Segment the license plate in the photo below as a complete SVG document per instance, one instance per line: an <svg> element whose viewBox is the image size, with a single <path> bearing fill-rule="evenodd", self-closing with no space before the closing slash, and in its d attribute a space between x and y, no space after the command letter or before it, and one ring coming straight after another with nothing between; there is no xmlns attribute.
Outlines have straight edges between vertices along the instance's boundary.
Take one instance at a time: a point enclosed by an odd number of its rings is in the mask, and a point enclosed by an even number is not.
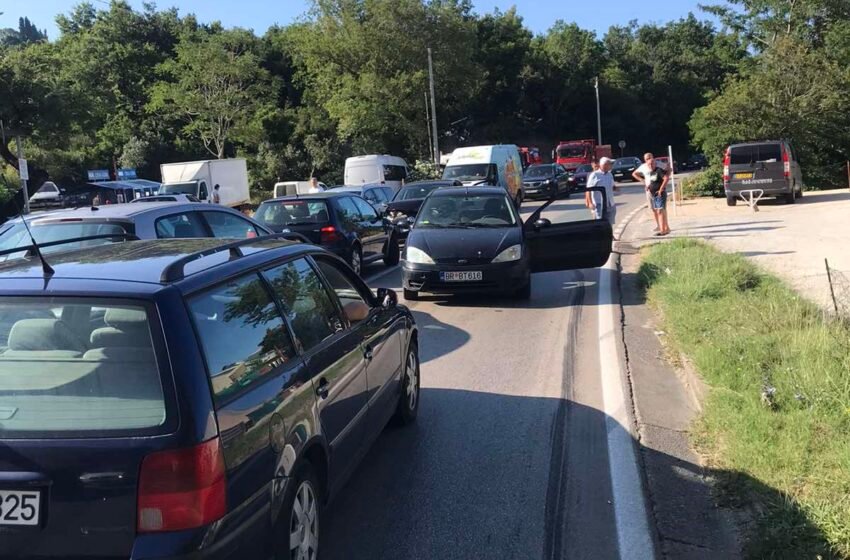
<svg viewBox="0 0 850 560"><path fill-rule="evenodd" d="M40 522L40 492L36 491L4 491L0 490L0 526L6 525L25 526L37 526Z"/></svg>
<svg viewBox="0 0 850 560"><path fill-rule="evenodd" d="M440 272L441 281L450 282L482 281L483 275L482 271L463 271L461 272Z"/></svg>
<svg viewBox="0 0 850 560"><path fill-rule="evenodd" d="M734 176L737 179L752 179L754 175L752 174L754 173L735 173Z"/></svg>

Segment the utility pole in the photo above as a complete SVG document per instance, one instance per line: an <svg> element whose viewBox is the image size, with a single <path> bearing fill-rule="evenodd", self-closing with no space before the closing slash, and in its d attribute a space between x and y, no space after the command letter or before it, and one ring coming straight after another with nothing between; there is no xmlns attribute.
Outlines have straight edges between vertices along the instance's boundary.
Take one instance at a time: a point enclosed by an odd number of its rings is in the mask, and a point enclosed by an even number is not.
<svg viewBox="0 0 850 560"><path fill-rule="evenodd" d="M29 214L30 209L29 204L29 199L27 185L27 179L28 175L27 171L21 172L20 166L19 171L21 175L21 183L24 201L24 214ZM23 157L22 143L21 142L20 136L16 136L16 141L17 157L19 162L19 166L26 165L22 163Z"/></svg>
<svg viewBox="0 0 850 560"><path fill-rule="evenodd" d="M433 135L433 152L435 167L439 169L440 161L440 155L438 141L438 135L436 109L435 94L435 85L433 72L432 49L428 46L428 59L429 75L431 102L432 133Z"/></svg>
<svg viewBox="0 0 850 560"><path fill-rule="evenodd" d="M601 116L600 104L599 89L599 80L597 75L594 83L596 98L597 121L598 137L598 144L602 146L602 139Z"/></svg>
<svg viewBox="0 0 850 560"><path fill-rule="evenodd" d="M433 141L430 128L431 128L431 120L430 113L428 95L428 91L424 92L426 115L426 129L428 132L429 151L429 155L433 161L434 156L433 147Z"/></svg>

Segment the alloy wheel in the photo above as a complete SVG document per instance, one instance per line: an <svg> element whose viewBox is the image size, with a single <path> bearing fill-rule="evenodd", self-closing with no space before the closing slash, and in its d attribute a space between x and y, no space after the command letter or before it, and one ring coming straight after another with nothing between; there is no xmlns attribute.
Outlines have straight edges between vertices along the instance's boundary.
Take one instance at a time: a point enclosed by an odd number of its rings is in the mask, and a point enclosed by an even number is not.
<svg viewBox="0 0 850 560"><path fill-rule="evenodd" d="M297 489L291 512L290 537L290 559L295 560L316 560L318 551L319 535L318 505L316 501L316 496L311 483L307 481L302 481Z"/></svg>
<svg viewBox="0 0 850 560"><path fill-rule="evenodd" d="M351 264L353 271L359 275L360 275L362 267L362 258L359 250L356 247L352 249Z"/></svg>
<svg viewBox="0 0 850 560"><path fill-rule="evenodd" d="M407 402L409 410L414 411L417 405L419 388L419 382L417 358L414 352L410 352L407 361L407 383L405 389L407 396Z"/></svg>

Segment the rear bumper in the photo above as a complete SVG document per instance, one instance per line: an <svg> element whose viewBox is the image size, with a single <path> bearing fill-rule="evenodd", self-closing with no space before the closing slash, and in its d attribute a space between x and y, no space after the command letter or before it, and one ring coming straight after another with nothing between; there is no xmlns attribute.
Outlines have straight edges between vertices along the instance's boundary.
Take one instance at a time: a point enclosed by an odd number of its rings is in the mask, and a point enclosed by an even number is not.
<svg viewBox="0 0 850 560"><path fill-rule="evenodd" d="M765 195L777 195L790 194L792 189L790 181L773 181L770 183L762 183L744 184L737 182L725 183L724 188L727 197L732 196L737 197L738 193L749 190L763 190Z"/></svg>
<svg viewBox="0 0 850 560"><path fill-rule="evenodd" d="M447 294L472 293L513 293L527 284L530 280L530 269L528 259L524 258L519 261L507 263L472 265L464 265L436 264L432 265L412 264L405 261L402 265L403 289L419 292ZM456 272L482 271L482 281L458 282L446 282L441 279L441 272Z"/></svg>

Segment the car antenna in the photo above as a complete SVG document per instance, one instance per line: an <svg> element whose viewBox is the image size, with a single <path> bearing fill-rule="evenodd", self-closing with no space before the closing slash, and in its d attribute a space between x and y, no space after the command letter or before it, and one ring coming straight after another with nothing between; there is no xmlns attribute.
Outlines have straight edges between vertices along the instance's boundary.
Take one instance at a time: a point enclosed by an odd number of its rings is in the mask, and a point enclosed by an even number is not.
<svg viewBox="0 0 850 560"><path fill-rule="evenodd" d="M15 206L29 236L36 255L41 263L44 274L49 277L53 275L55 271L46 260L32 234L31 230L25 217L13 196L12 200ZM9 188L9 186L4 176L4 183L7 188Z"/></svg>

